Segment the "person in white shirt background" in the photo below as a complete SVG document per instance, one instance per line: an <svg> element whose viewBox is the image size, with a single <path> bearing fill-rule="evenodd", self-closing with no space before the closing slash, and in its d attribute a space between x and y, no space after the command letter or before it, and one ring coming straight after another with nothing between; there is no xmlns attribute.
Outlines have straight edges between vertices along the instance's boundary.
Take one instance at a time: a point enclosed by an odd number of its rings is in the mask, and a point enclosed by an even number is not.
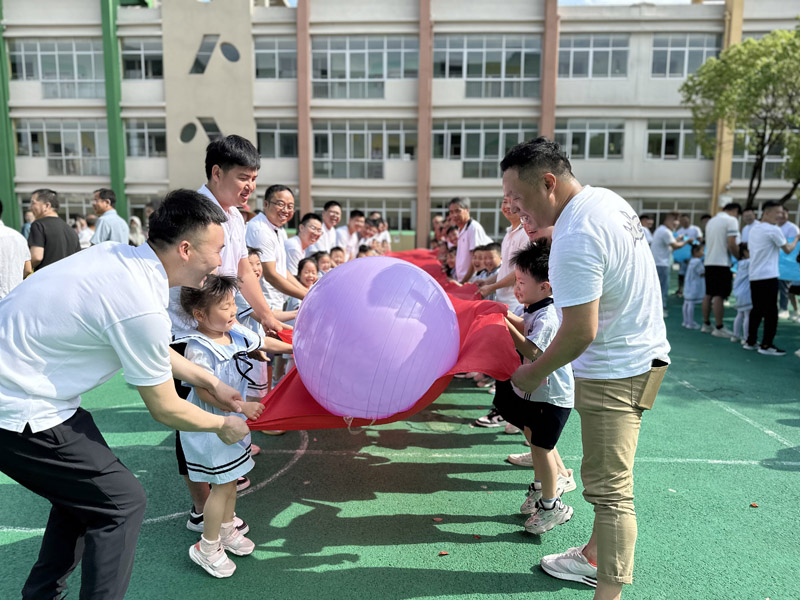
<svg viewBox="0 0 800 600"><path fill-rule="evenodd" d="M298 263L306 256L307 249L317 242L322 233L322 218L317 213L307 213L302 218L299 223L296 235L288 239L284 244L286 252L287 262L287 269L289 273L296 274L297 272Z"/></svg>
<svg viewBox="0 0 800 600"><path fill-rule="evenodd" d="M473 274L474 269L472 265L472 252L476 246L481 246L492 242L480 223L470 217L470 199L465 197L456 197L451 199L448 205L449 216L458 229L457 249L455 273L457 281L462 284L467 283Z"/></svg>
<svg viewBox="0 0 800 600"><path fill-rule="evenodd" d="M321 251L330 253L331 249L337 246L337 228L342 216L342 208L340 203L334 200L325 203L322 214L322 232L318 240L306 250L306 257L310 256Z"/></svg>
<svg viewBox="0 0 800 600"><path fill-rule="evenodd" d="M704 229L706 246L705 258L704 262L705 266L706 294L703 299L702 309L703 317L702 333L710 333L715 337L730 338L734 333L723 326L724 302L731 294L733 279L731 268L731 256L738 259L740 240L738 218L741 212L741 206L737 203L727 203L723 209L707 222ZM715 326L711 326L710 319L712 309L715 320Z"/></svg>
<svg viewBox="0 0 800 600"><path fill-rule="evenodd" d="M378 222L378 232L375 239L379 244L380 246L381 253L391 252L391 235L388 228L388 223L379 211L373 211L368 215L368 219Z"/></svg>
<svg viewBox="0 0 800 600"><path fill-rule="evenodd" d="M742 216L741 243L748 243L749 239L749 232L755 222L757 224L755 209L750 208L743 209Z"/></svg>
<svg viewBox="0 0 800 600"><path fill-rule="evenodd" d="M650 248L655 263L661 290L663 316L667 317L667 302L669 285L670 265L673 250L683 247L688 241L683 238L675 238L673 234L678 222L678 214L673 212L665 215L661 224L654 233Z"/></svg>
<svg viewBox="0 0 800 600"><path fill-rule="evenodd" d="M799 317L797 300L794 294L789 293L791 282L787 280L783 280L779 279L779 318L797 320ZM784 206L781 210L777 217L776 225L780 228L786 240L793 240L797 238L800 231L796 225L788 220L788 213ZM793 315L788 311L790 303L793 310Z"/></svg>
<svg viewBox="0 0 800 600"><path fill-rule="evenodd" d="M749 273L752 302L753 306L750 314L749 329L746 344L741 347L747 350L756 350L757 336L760 323L764 319L764 330L758 353L771 356L783 356L786 352L774 346L774 338L777 331L778 315L779 264L780 250L790 254L799 241L797 237L789 243L778 225L784 209L778 202L768 201L763 204L761 222L755 225L750 231L748 248L750 253L750 266Z"/></svg>
<svg viewBox="0 0 800 600"><path fill-rule="evenodd" d="M582 476L585 498L595 507L594 529L588 544L542 558L541 566L550 576L596 586L594 600L615 600L620 598L623 584L631 584L637 527L633 499L633 465L643 411L651 408L668 364L669 345L661 312L658 275L639 220L631 206L611 190L581 185L573 175L569 161L558 144L542 137L512 147L501 163L504 193L510 195L513 208L538 228L554 225L549 266L555 306L562 309L562 324L550 345L536 361L519 367L511 378L516 386L529 393L557 369L571 362L575 377L575 406L581 417L583 451Z"/></svg>
<svg viewBox="0 0 800 600"><path fill-rule="evenodd" d="M365 220L365 215L361 210L355 209L350 211L349 217L347 225L337 228L337 241L336 246L341 247L345 253L345 260L348 261L354 259L358 253L358 245L359 235L364 226Z"/></svg>
<svg viewBox="0 0 800 600"><path fill-rule="evenodd" d="M652 228L655 222L654 216L648 214L640 216L640 222L648 245L652 244L653 235Z"/></svg>
<svg viewBox="0 0 800 600"><path fill-rule="evenodd" d="M27 242L23 235L5 225L0 220L0 300L4 297L14 288L22 282L24 278L30 275L33 271L31 264L31 257ZM0 201L0 217L2 217L3 209L2 201Z"/></svg>
<svg viewBox="0 0 800 600"><path fill-rule="evenodd" d="M689 214L684 213L679 216L679 226L675 233L678 238L691 242L703 239L703 234L700 228L696 225L692 225ZM690 259L679 261L678 288L676 295L681 297L683 293L683 289L686 272Z"/></svg>

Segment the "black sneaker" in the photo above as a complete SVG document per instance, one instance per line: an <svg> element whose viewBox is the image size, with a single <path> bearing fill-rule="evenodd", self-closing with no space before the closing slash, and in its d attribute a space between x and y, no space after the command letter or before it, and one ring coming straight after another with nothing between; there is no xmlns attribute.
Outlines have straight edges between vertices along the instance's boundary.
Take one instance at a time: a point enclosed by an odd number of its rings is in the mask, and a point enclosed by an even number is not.
<svg viewBox="0 0 800 600"><path fill-rule="evenodd" d="M251 483L248 477L244 476L238 478L236 485L236 492L240 492L250 487Z"/></svg>
<svg viewBox="0 0 800 600"><path fill-rule="evenodd" d="M186 526L191 531L202 533L204 529L204 518L203 513L196 513L193 506L190 511ZM234 513L234 523L236 528L242 535L246 535L249 531L249 525L240 518Z"/></svg>
<svg viewBox="0 0 800 600"><path fill-rule="evenodd" d="M505 427L505 420L500 414L498 410L493 408L488 414L477 419L474 423L476 426L489 428L500 427Z"/></svg>
<svg viewBox="0 0 800 600"><path fill-rule="evenodd" d="M759 347L758 352L759 354L771 356L785 356L786 352L774 346L765 347L761 346L763 347Z"/></svg>

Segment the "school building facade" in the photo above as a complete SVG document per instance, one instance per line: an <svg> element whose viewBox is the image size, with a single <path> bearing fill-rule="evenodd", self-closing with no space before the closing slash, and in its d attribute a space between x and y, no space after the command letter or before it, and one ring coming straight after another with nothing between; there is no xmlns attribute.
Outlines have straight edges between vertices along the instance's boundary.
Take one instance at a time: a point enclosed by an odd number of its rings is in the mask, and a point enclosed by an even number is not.
<svg viewBox="0 0 800 600"><path fill-rule="evenodd" d="M473 214L493 237L501 238L506 224L498 209L502 194L498 162L511 145L537 135L553 136L567 148L579 181L616 190L640 212L688 211L695 221L729 199L745 199L751 161L744 142L730 132L716 131L718 152L704 157L696 141L689 110L680 105L679 87L704 61L745 37L796 27L797 7L784 0L696 1L687 5L559 6L556 0L392 0L299 0L296 9L273 0L0 0L0 194L6 207L3 221L17 228L32 191L45 186L60 192L63 216L91 213L92 190L112 186L120 200L119 212L141 215L146 203L177 187L198 188L204 181L204 148L215 136L236 133L255 141L262 156L256 209L268 184L281 183L297 189L300 213L337 199L345 209L379 210L386 216L401 248L426 243L432 215L441 213L452 196L467 195L473 200ZM781 197L790 185L780 177L785 157L779 151L767 158L760 201ZM800 219L795 199L787 205L794 223Z"/></svg>

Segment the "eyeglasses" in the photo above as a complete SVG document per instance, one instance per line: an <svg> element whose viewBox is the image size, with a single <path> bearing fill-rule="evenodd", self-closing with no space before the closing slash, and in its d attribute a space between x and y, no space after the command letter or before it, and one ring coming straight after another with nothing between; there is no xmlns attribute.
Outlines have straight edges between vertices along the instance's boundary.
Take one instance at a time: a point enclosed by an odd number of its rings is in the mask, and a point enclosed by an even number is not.
<svg viewBox="0 0 800 600"><path fill-rule="evenodd" d="M308 225L306 225L307 228L314 233L322 233L322 228L318 226Z"/></svg>
<svg viewBox="0 0 800 600"><path fill-rule="evenodd" d="M282 201L270 201L270 204L273 204L278 210L282 210L287 209L290 211L294 211L294 204L287 204L286 202Z"/></svg>

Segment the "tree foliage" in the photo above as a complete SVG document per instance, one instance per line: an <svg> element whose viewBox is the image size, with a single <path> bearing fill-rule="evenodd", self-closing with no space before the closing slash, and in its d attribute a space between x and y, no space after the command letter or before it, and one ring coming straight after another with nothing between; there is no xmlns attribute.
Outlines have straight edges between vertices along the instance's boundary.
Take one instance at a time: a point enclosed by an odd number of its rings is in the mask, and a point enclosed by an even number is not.
<svg viewBox="0 0 800 600"><path fill-rule="evenodd" d="M786 148L790 158L783 176L793 182L792 188L783 201L790 199L800 183L800 144L798 140L800 128L800 27L794 30L776 30L760 39L748 39L727 49L717 58L710 59L688 78L680 89L684 104L692 109L695 130L705 153L714 150L714 140L705 135L707 128L721 121L733 130L745 131L749 139L748 151L755 159L749 183L747 205L752 208L761 185L764 159L771 149Z"/></svg>

